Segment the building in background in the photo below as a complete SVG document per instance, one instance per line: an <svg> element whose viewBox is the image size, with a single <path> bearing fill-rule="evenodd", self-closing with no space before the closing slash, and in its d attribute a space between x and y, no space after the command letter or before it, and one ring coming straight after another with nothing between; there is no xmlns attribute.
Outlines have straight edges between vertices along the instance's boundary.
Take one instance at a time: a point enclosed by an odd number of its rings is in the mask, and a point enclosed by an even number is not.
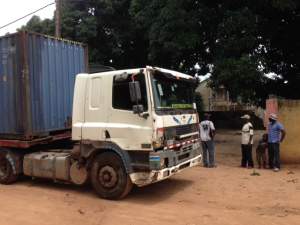
<svg viewBox="0 0 300 225"><path fill-rule="evenodd" d="M256 109L255 107L250 105L251 104L244 104L238 101L232 101L230 97L230 93L228 92L224 86L220 86L220 87L216 89L211 89L213 88L209 87L209 83L210 79L208 78L200 82L199 86L197 87L196 92L200 94L202 98L203 103L204 111L239 111L248 110L255 111Z"/></svg>

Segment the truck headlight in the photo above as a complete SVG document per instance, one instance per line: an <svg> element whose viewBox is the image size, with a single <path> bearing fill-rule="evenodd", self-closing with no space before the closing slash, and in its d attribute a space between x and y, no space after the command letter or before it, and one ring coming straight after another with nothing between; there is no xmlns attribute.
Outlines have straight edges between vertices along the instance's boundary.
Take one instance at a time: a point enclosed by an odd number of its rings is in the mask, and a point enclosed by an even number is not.
<svg viewBox="0 0 300 225"><path fill-rule="evenodd" d="M164 146L164 139L165 141L164 132L164 128L158 128L156 131L156 138L154 142L153 140L153 147L156 148L160 148Z"/></svg>
<svg viewBox="0 0 300 225"><path fill-rule="evenodd" d="M154 141L153 144L154 149L157 149L163 147L163 144L160 142Z"/></svg>

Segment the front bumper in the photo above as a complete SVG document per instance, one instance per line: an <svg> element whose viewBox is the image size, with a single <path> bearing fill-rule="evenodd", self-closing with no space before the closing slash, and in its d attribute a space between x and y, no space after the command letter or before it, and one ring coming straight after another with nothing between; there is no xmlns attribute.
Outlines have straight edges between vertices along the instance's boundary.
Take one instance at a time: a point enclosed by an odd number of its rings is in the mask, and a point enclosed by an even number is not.
<svg viewBox="0 0 300 225"><path fill-rule="evenodd" d="M153 170L149 172L138 172L130 174L131 181L135 184L140 187L144 186L161 181L170 177L175 174L180 172L187 168L195 167L196 166L200 165L202 156L203 155L199 154L198 155L185 161L180 163L177 165L159 170Z"/></svg>

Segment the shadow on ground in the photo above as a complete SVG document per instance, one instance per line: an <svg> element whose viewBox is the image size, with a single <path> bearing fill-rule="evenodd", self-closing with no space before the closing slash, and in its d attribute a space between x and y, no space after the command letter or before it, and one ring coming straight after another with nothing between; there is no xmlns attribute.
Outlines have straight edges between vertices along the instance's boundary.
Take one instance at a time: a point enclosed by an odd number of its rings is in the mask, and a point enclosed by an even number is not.
<svg viewBox="0 0 300 225"><path fill-rule="evenodd" d="M73 184L61 182L54 182L53 180L40 178L33 178L24 176L19 179L19 180L16 184L12 184L15 185L22 186L47 190L66 192L70 193L71 192L82 194L89 196L96 197L96 195L93 191L92 186L88 183L84 185L80 186L75 185Z"/></svg>
<svg viewBox="0 0 300 225"><path fill-rule="evenodd" d="M154 204L158 202L163 201L171 197L177 193L184 190L185 188L194 183L194 181L190 180L174 178L171 178L160 182L143 187L138 187L134 186L132 192L122 201L146 204ZM77 186L72 184L64 183L56 183L51 180L44 179L38 178L32 179L29 177L21 177L19 181L13 185L22 186L42 189L44 190L48 190L68 193L72 193L78 195L83 196L90 198L96 198L98 197L94 191L90 183L82 186Z"/></svg>

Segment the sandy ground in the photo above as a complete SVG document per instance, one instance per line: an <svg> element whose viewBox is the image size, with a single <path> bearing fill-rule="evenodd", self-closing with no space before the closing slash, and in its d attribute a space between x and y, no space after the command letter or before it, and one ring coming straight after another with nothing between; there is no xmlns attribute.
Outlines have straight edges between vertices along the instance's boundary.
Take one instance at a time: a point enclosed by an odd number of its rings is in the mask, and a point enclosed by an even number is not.
<svg viewBox="0 0 300 225"><path fill-rule="evenodd" d="M91 187L75 187L71 185L55 184L50 181L35 180L25 179L12 186L0 186L0 225L101 225L120 225L159 225L163 224L194 225L217 224L228 225L239 225L243 224L252 225L269 225L278 224L289 225L300 224L300 166L285 166L281 172L277 173L267 170L256 170L261 176L251 176L252 170L239 168L240 155L239 142L239 137L232 132L223 132L217 136L217 155L218 167L214 169L208 169L200 167L187 170L166 181L143 188L136 188L125 200L117 202L104 200L97 198Z"/></svg>

